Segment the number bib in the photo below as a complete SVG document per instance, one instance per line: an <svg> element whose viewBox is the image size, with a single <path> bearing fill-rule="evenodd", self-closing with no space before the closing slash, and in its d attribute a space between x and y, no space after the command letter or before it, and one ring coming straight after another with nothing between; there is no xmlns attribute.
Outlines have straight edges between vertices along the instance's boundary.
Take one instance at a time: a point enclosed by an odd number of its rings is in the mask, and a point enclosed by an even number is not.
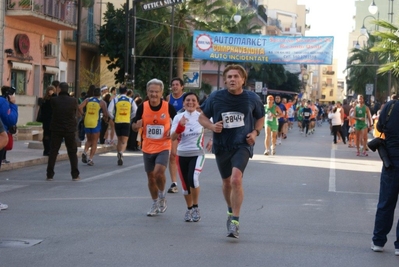
<svg viewBox="0 0 399 267"><path fill-rule="evenodd" d="M244 114L239 112L226 112L221 114L222 115L223 123L223 128L228 128L226 129L235 128L241 127L245 125L244 120Z"/></svg>
<svg viewBox="0 0 399 267"><path fill-rule="evenodd" d="M146 134L147 138L155 139L159 139L163 138L164 134L164 126L162 125L147 125L147 132Z"/></svg>
<svg viewBox="0 0 399 267"><path fill-rule="evenodd" d="M267 113L267 120L269 121L273 121L273 117L274 118L272 113L273 112L269 111Z"/></svg>

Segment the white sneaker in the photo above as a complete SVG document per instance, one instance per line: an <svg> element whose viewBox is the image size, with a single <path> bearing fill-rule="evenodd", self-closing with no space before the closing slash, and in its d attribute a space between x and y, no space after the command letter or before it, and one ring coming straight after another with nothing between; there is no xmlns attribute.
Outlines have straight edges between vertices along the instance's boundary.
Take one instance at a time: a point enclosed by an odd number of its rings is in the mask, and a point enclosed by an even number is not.
<svg viewBox="0 0 399 267"><path fill-rule="evenodd" d="M0 203L0 210L4 210L8 209L8 205L6 204Z"/></svg>
<svg viewBox="0 0 399 267"><path fill-rule="evenodd" d="M383 247L374 245L373 241L371 244L371 249L375 252L383 252ZM395 256L396 254L396 248L395 250Z"/></svg>
<svg viewBox="0 0 399 267"><path fill-rule="evenodd" d="M281 138L277 138L277 144L280 145L281 145Z"/></svg>
<svg viewBox="0 0 399 267"><path fill-rule="evenodd" d="M264 153L264 155L269 155L269 151L267 150L265 150Z"/></svg>
<svg viewBox="0 0 399 267"><path fill-rule="evenodd" d="M395 249L395 255L398 256L399 256L399 249Z"/></svg>

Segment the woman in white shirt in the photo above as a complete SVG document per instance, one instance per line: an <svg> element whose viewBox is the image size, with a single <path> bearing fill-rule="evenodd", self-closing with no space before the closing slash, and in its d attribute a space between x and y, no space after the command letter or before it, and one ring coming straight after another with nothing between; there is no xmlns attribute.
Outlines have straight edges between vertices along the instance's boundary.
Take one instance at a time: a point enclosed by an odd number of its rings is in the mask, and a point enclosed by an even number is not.
<svg viewBox="0 0 399 267"><path fill-rule="evenodd" d="M338 143L337 142L337 133L339 133L341 137L344 144L346 144L346 143L343 132L342 131L342 124L341 113L339 109L335 106L332 110L332 111L329 112L328 117L331 121L332 126L333 138L334 144Z"/></svg>
<svg viewBox="0 0 399 267"><path fill-rule="evenodd" d="M183 193L187 206L187 210L184 219L187 222L197 222L201 219L200 212L198 205L198 201L200 192L199 181L199 176L202 170L205 161L204 142L204 128L199 124L198 119L200 114L197 110L199 103L199 98L194 92L189 92L184 95L183 100L184 112L177 114L173 120L171 132L172 141L178 139L177 156L176 161L182 184ZM211 144L207 143L207 149L210 150Z"/></svg>

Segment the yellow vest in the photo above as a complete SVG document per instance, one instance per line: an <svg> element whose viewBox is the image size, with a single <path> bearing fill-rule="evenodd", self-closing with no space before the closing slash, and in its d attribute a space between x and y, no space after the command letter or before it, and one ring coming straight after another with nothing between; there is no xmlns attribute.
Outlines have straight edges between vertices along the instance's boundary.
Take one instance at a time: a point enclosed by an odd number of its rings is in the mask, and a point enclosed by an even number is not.
<svg viewBox="0 0 399 267"><path fill-rule="evenodd" d="M119 96L115 105L115 123L130 123L131 121L131 113L132 105L131 101L127 96L123 95L122 95L120 96Z"/></svg>
<svg viewBox="0 0 399 267"><path fill-rule="evenodd" d="M97 98L93 97L89 99L86 105L86 111L84 120L84 124L86 128L96 128L98 125L100 118L100 111L101 109L100 104L100 100Z"/></svg>

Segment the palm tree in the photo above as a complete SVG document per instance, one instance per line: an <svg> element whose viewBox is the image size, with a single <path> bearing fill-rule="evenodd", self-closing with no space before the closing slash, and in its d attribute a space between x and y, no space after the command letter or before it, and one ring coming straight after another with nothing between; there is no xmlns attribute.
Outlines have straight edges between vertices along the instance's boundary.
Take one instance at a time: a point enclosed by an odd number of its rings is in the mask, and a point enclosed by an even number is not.
<svg viewBox="0 0 399 267"><path fill-rule="evenodd" d="M180 4L175 5L173 26L174 30L173 39L173 50L176 54L177 77L183 78L183 66L184 58L191 57L192 51L192 29L199 28L196 26L202 26L205 19L213 16L225 8L227 2L224 0L211 1L203 0L188 0ZM149 11L141 12L139 16L144 19L150 20L153 24L138 36L137 47L139 55L142 55L150 50L153 44L161 45L165 51L169 51L171 42L171 32L170 21L172 8L168 7ZM154 22L158 22L159 23L154 25Z"/></svg>
<svg viewBox="0 0 399 267"><path fill-rule="evenodd" d="M375 22L375 24L381 27L386 30L380 31L376 31L373 35L379 38L380 41L370 50L379 54L379 58L382 60L383 64L379 67L378 72L379 74L383 74L387 76L391 76L391 85L395 88L395 92L397 92L399 82L398 77L399 79L399 31L398 27L388 22L381 20ZM391 88L387 88L389 95Z"/></svg>
<svg viewBox="0 0 399 267"><path fill-rule="evenodd" d="M388 90L384 85L388 84L387 75L383 75L377 72L377 70L381 63L387 61L384 61L384 57L372 51L372 48L376 42L377 38L371 34L368 40L366 46L361 48L353 48L351 51L352 55L349 57L347 62L348 64L346 69L349 73L347 77L347 83L348 89L353 91L358 94L365 94L365 89L367 84L373 84L377 83L376 94L376 98L381 98L387 94Z"/></svg>

